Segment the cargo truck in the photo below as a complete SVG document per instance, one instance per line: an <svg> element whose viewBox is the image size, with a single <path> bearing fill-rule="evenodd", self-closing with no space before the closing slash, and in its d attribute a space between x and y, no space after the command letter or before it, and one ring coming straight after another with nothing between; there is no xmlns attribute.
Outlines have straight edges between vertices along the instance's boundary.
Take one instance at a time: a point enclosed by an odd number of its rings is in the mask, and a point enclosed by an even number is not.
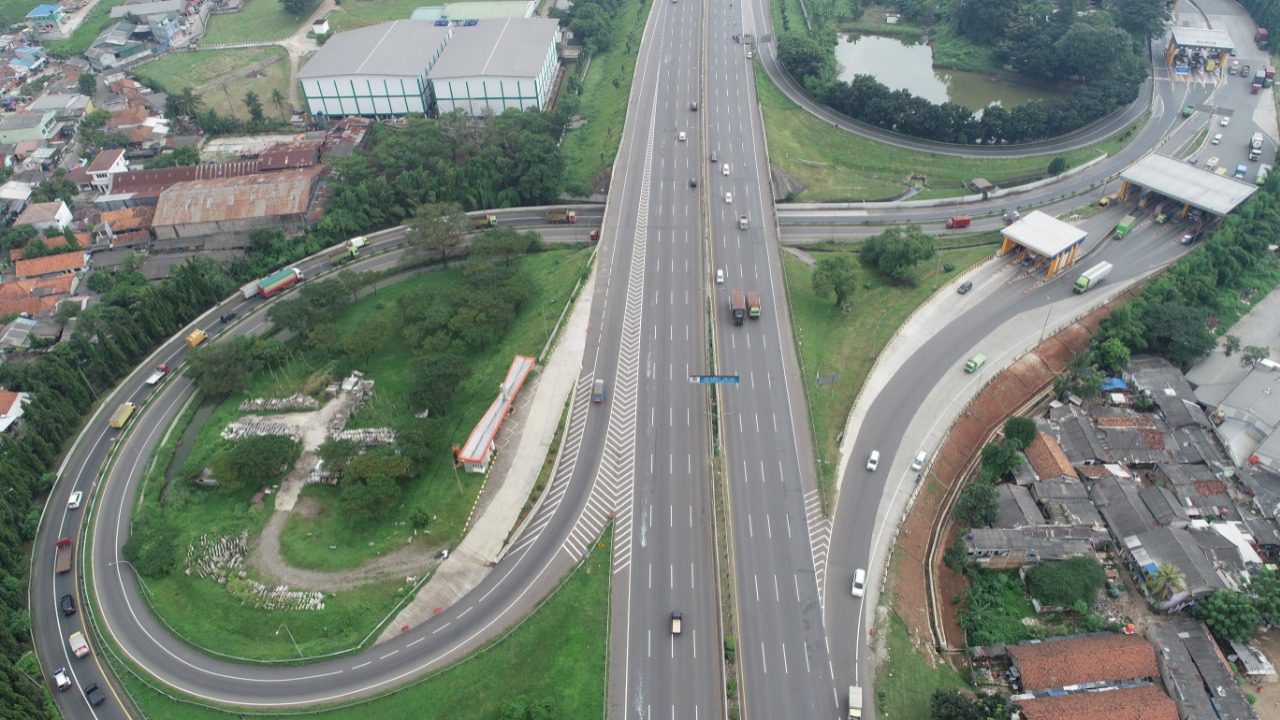
<svg viewBox="0 0 1280 720"><path fill-rule="evenodd" d="M479 215L470 217L471 226L473 230L482 230L497 227L498 221L496 215L491 213L483 213Z"/></svg>
<svg viewBox="0 0 1280 720"><path fill-rule="evenodd" d="M1109 274L1113 267L1111 263L1103 261L1097 264L1080 275L1074 286L1074 292L1078 294L1083 293L1102 282Z"/></svg>
<svg viewBox="0 0 1280 720"><path fill-rule="evenodd" d="M151 386L157 385L168 373L169 369L167 365L163 363L157 365L154 372L146 379L145 384Z"/></svg>
<svg viewBox="0 0 1280 720"><path fill-rule="evenodd" d="M547 222L553 224L576 223L576 211L564 209L562 210L547 210L546 217Z"/></svg>
<svg viewBox="0 0 1280 720"><path fill-rule="evenodd" d="M1275 69L1273 65L1266 65L1264 68L1264 82L1263 86L1268 88L1272 86L1275 76Z"/></svg>
<svg viewBox="0 0 1280 720"><path fill-rule="evenodd" d="M1254 40L1259 50L1267 48L1269 36L1269 32L1268 28L1258 27L1255 30Z"/></svg>
<svg viewBox="0 0 1280 720"><path fill-rule="evenodd" d="M1119 240L1123 239L1132 229L1137 222L1137 218L1133 215L1125 215L1114 229L1113 235L1114 239Z"/></svg>
<svg viewBox="0 0 1280 720"><path fill-rule="evenodd" d="M682 632L682 614L678 611L673 611L671 614L671 633L674 635L680 635Z"/></svg>
<svg viewBox="0 0 1280 720"><path fill-rule="evenodd" d="M254 280L242 286L240 290L243 299L250 299L258 295L259 292L258 287L258 281Z"/></svg>
<svg viewBox="0 0 1280 720"><path fill-rule="evenodd" d="M738 228L742 230L749 229L749 215L743 214L738 216Z"/></svg>
<svg viewBox="0 0 1280 720"><path fill-rule="evenodd" d="M746 306L743 293L740 289L732 289L730 300L733 322L736 325L742 325L745 319L746 313Z"/></svg>
<svg viewBox="0 0 1280 720"><path fill-rule="evenodd" d="M204 330L196 329L187 335L185 341L188 348L195 348L204 342L207 338L207 334Z"/></svg>
<svg viewBox="0 0 1280 720"><path fill-rule="evenodd" d="M1251 88L1251 93L1255 94L1258 93L1263 86L1266 80L1265 71L1260 69L1256 73L1253 77Z"/></svg>
<svg viewBox="0 0 1280 720"><path fill-rule="evenodd" d="M1264 135L1260 132L1253 133L1249 142L1249 159L1252 161L1260 158L1264 141Z"/></svg>
<svg viewBox="0 0 1280 720"><path fill-rule="evenodd" d="M1166 202L1158 206L1154 217L1156 224L1164 224L1168 219L1169 213L1172 212L1172 204Z"/></svg>
<svg viewBox="0 0 1280 720"><path fill-rule="evenodd" d="M758 292L752 290L747 292L747 304L749 317L753 319L759 319L761 315L761 302Z"/></svg>
<svg viewBox="0 0 1280 720"><path fill-rule="evenodd" d="M263 298L269 298L286 290L304 279L304 274L298 268L286 268L258 281L259 293Z"/></svg>
<svg viewBox="0 0 1280 720"><path fill-rule="evenodd" d="M971 223L971 216L952 216L946 222L945 229L956 229L969 227Z"/></svg>
<svg viewBox="0 0 1280 720"><path fill-rule="evenodd" d="M68 644L75 657L80 658L84 657L89 654L89 648L82 632L76 631L68 636Z"/></svg>
<svg viewBox="0 0 1280 720"><path fill-rule="evenodd" d="M124 402L111 417L109 421L109 426L114 429L121 429L126 425L136 409L136 405L131 402Z"/></svg>
<svg viewBox="0 0 1280 720"><path fill-rule="evenodd" d="M862 689L858 686L850 686L848 700L848 713L847 718L851 719L858 719L862 718L862 710L863 706Z"/></svg>
<svg viewBox="0 0 1280 720"><path fill-rule="evenodd" d="M68 572L71 568L73 556L73 543L70 537L62 537L56 541L56 551L55 560L57 573L63 573Z"/></svg>
<svg viewBox="0 0 1280 720"><path fill-rule="evenodd" d="M363 236L358 236L350 239L341 245L338 246L328 253L328 257L332 263L339 264L348 261L358 256L360 251L367 243L367 238Z"/></svg>

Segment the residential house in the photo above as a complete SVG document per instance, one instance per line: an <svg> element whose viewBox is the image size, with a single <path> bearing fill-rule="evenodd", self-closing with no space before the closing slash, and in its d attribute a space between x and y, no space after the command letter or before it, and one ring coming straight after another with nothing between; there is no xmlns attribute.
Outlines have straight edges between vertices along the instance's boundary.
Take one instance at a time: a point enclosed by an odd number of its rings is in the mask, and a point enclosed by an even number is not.
<svg viewBox="0 0 1280 720"><path fill-rule="evenodd" d="M184 0L159 0L150 2L137 2L115 7L111 12L111 19L138 20L138 31L150 35L154 41L163 46L168 45L181 29L180 15L184 8Z"/></svg>
<svg viewBox="0 0 1280 720"><path fill-rule="evenodd" d="M36 318L51 313L60 301L77 290L79 285L79 276L74 274L55 275L38 278L16 279L0 283L0 316L24 315L31 318Z"/></svg>
<svg viewBox="0 0 1280 720"><path fill-rule="evenodd" d="M1003 483L996 486L998 502L998 514L995 526L1001 528L1018 528L1045 524L1045 519L1030 491L1025 487L1015 484Z"/></svg>
<svg viewBox="0 0 1280 720"><path fill-rule="evenodd" d="M1241 516L1225 480L1206 465L1198 465L1161 463L1157 465L1152 473L1152 479L1170 491L1186 517L1195 518L1229 520L1240 520Z"/></svg>
<svg viewBox="0 0 1280 720"><path fill-rule="evenodd" d="M15 264L15 274L17 278L34 278L62 274L79 273L86 268L88 253L78 250L70 252L19 261Z"/></svg>
<svg viewBox="0 0 1280 720"><path fill-rule="evenodd" d="M144 43L133 38L136 26L123 20L106 27L95 39L88 50L84 54L96 71L101 71L142 59L152 54Z"/></svg>
<svg viewBox="0 0 1280 720"><path fill-rule="evenodd" d="M1155 651L1151 643L1141 637L1116 633L1096 633L1024 642L1007 648L1015 681L1025 692L1052 691L1075 691L1152 681L1160 676Z"/></svg>
<svg viewBox="0 0 1280 720"><path fill-rule="evenodd" d="M30 112L43 113L49 111L54 111L56 120L64 122L77 122L93 110L92 98L76 93L54 93L40 96L26 106L25 111Z"/></svg>
<svg viewBox="0 0 1280 720"><path fill-rule="evenodd" d="M98 227L100 232L114 241L119 235L140 231L150 232L156 211L154 206L135 206L120 209L104 211L100 214Z"/></svg>
<svg viewBox="0 0 1280 720"><path fill-rule="evenodd" d="M1050 480L1065 476L1071 478L1076 478L1076 474L1072 464L1056 440L1043 432L1037 432L1031 443L1024 451L1027 460L1034 470L1038 478L1042 480Z"/></svg>
<svg viewBox="0 0 1280 720"><path fill-rule="evenodd" d="M125 158L124 149L111 149L100 152L86 170L91 180L92 188L104 193L111 189L111 176L128 171L128 162Z"/></svg>
<svg viewBox="0 0 1280 720"><path fill-rule="evenodd" d="M30 335L36 331L37 321L27 317L18 317L9 323L0 334L0 361L4 360L2 356L16 352L27 345Z"/></svg>
<svg viewBox="0 0 1280 720"><path fill-rule="evenodd" d="M1215 431L1237 467L1252 465L1280 475L1280 375L1274 362L1267 360L1257 364L1232 387L1216 406L1213 416L1218 423Z"/></svg>
<svg viewBox="0 0 1280 720"><path fill-rule="evenodd" d="M32 74L40 72L46 65L47 59L42 48L34 46L22 46L14 49L13 54L7 59L7 64L15 70L19 78L24 78Z"/></svg>
<svg viewBox="0 0 1280 720"><path fill-rule="evenodd" d="M1178 569L1183 578L1183 588L1166 599L1154 599L1159 607L1166 612L1177 612L1217 590L1236 587L1238 574L1245 569L1245 564L1235 544L1212 529L1202 526L1182 527L1162 527L1125 537L1124 544L1128 562L1140 587L1145 585L1147 579L1156 574L1160 565L1170 565Z"/></svg>
<svg viewBox="0 0 1280 720"><path fill-rule="evenodd" d="M1240 688L1230 667L1203 624L1188 618L1149 623L1145 635L1158 650L1156 654L1160 675L1176 704L1180 717L1186 719L1257 720L1258 716Z"/></svg>
<svg viewBox="0 0 1280 720"><path fill-rule="evenodd" d="M62 200L55 201L29 204L25 208L14 221L14 225L30 225L39 231L43 231L48 228L55 227L61 230L72 222L72 213Z"/></svg>
<svg viewBox="0 0 1280 720"><path fill-rule="evenodd" d="M40 4L27 13L25 18L36 33L45 38L60 38L64 36L64 31L67 24L67 18L61 6L56 4Z"/></svg>
<svg viewBox="0 0 1280 720"><path fill-rule="evenodd" d="M1013 528L973 528L966 532L964 539L969 559L977 565L994 570L1004 570L1031 566L1044 561L1063 560L1079 556L1095 557L1097 550L1105 546L1110 538L1102 530L1084 526L1042 525Z"/></svg>
<svg viewBox="0 0 1280 720"><path fill-rule="evenodd" d="M40 141L47 140L55 136L61 127L56 121L56 112L49 110L41 113L37 112L24 112L9 114L0 119L0 143L16 143L27 140L34 141Z"/></svg>
<svg viewBox="0 0 1280 720"><path fill-rule="evenodd" d="M258 157L259 169L262 172L310 167L320 162L320 152L322 144L320 141L299 141L301 142L277 144L263 151Z"/></svg>
<svg viewBox="0 0 1280 720"><path fill-rule="evenodd" d="M0 387L0 433L12 433L18 429L18 422L24 411L23 407L28 400L28 393L16 392Z"/></svg>
<svg viewBox="0 0 1280 720"><path fill-rule="evenodd" d="M2 208L6 220L15 218L26 208L33 191L32 187L25 183L10 180L0 186L0 208Z"/></svg>
<svg viewBox="0 0 1280 720"><path fill-rule="evenodd" d="M1124 547L1125 538L1159 527L1154 516L1141 497L1141 486L1135 482L1108 477L1096 482L1090 490L1090 497L1104 520L1117 546Z"/></svg>
<svg viewBox="0 0 1280 720"><path fill-rule="evenodd" d="M1179 720L1178 708L1174 701L1156 685L1148 683L1138 685L1075 693L1044 696L1020 697L1017 701L1023 720L1136 720Z"/></svg>

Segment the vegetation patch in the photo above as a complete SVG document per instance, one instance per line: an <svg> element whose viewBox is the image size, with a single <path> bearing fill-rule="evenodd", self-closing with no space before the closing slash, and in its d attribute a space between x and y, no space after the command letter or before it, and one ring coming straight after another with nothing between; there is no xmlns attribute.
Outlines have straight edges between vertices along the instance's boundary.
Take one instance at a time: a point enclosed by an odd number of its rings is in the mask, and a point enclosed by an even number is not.
<svg viewBox="0 0 1280 720"><path fill-rule="evenodd" d="M961 690L967 687L961 676L943 661L926 657L923 651L914 645L901 618L896 613L890 612L886 638L887 656L877 671L875 689L875 708L877 717L894 718L931 718L930 699L936 690ZM881 630L886 630L882 621Z"/></svg>
<svg viewBox="0 0 1280 720"><path fill-rule="evenodd" d="M532 720L536 718L589 718L603 715L606 683L610 577L609 570L611 538L607 533L582 563L542 606L506 635L460 663L397 692L351 707L308 713L318 720L362 720L373 717L391 720ZM226 720L226 712L192 704L186 699L160 692L140 680L132 671L118 673L133 700L151 720ZM530 672L530 658L537 658L537 672Z"/></svg>
<svg viewBox="0 0 1280 720"><path fill-rule="evenodd" d="M198 41L202 45L264 41L280 41L286 39L299 29L307 15L290 14L280 0L245 0L241 10L234 13L210 15L206 34Z"/></svg>
<svg viewBox="0 0 1280 720"><path fill-rule="evenodd" d="M847 310L838 307L832 294L815 292L813 280L815 269L789 254L783 256L788 292L788 303L799 344L799 352L805 377L834 376L824 385L807 389L819 466L819 484L825 498L829 500L838 452L837 440L855 400L876 358L903 321L951 277L944 269L944 265L953 265L961 271L990 257L994 250L995 234L988 233L983 236L988 244L977 247L938 251L935 261L919 269L914 285L890 285L858 263L850 263L854 289L843 304ZM819 253L818 258L856 257L847 251L842 253Z"/></svg>

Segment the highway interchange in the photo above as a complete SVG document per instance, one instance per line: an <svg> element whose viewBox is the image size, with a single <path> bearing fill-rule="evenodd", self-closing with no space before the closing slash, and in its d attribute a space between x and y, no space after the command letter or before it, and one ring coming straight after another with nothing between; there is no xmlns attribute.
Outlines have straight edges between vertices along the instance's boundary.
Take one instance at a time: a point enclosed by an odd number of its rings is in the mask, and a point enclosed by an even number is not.
<svg viewBox="0 0 1280 720"><path fill-rule="evenodd" d="M1074 272L1046 284L1008 268L972 278L976 287L865 406L860 426L851 430L833 519L818 512L813 454L782 285L778 231L789 242L874 234L880 224L918 222L933 230L956 208L913 205L779 211L775 225L762 123L755 100L752 64L734 33L768 34L768 6L679 0L654 3L640 50L631 102L603 223L588 341L562 460L539 516L479 588L428 623L362 653L301 666L251 666L206 655L175 638L147 609L132 571L120 559L142 466L194 390L180 374L154 391L141 382L155 362L180 365L186 328L158 350L108 398L64 461L36 541L32 572L33 633L43 667L69 667L77 687L106 682L97 633L107 631L123 654L164 683L206 703L266 709L351 701L445 666L529 612L613 516L615 521L613 625L608 714L612 718L712 718L723 714L722 636L736 635L744 717L838 718L848 684L871 685L867 630L894 516L885 513L912 478L905 465L938 431L929 410L975 344L1021 317L1043 318L1062 302L1093 303L1069 293ZM997 227L1002 210L1038 206L1057 214L1085 205L1124 167L1152 149L1181 156L1217 110L1234 116L1221 151L1224 165L1238 162L1256 120L1269 135L1267 158L1274 154L1274 115L1257 114L1245 81L1176 81L1159 62L1150 87L1151 119L1117 156L1042 189L964 206L978 227ZM1116 265L1112 285L1146 275L1183 253L1179 226L1143 227L1122 244L1102 240L1124 210L1115 207L1085 221L1092 251ZM89 614L64 617L55 611L58 596L75 590L82 603L89 583L103 623L91 637L93 659L70 659L65 639ZM77 553L76 573L56 575L51 558L54 539L79 533L81 518L93 511L90 562ZM727 487L733 567L718 567L711 483L720 471ZM237 296L192 324L214 330L218 314L235 309L243 318L220 335L266 331L260 300L243 301ZM1253 54L1250 21L1224 0L1207 0L1199 8L1231 32L1244 60ZM56 695L66 717L120 718L138 715L112 692L108 704L91 709L78 692ZM726 298L731 287L760 292L763 316L734 327ZM126 398L147 399L143 413L120 444L105 417ZM402 232L380 232L360 269L390 267L397 261ZM733 573L736 627L720 627L720 572ZM849 582L856 567L873 570L865 603L849 595ZM608 402L591 406L582 390L598 377L609 383ZM714 387L689 383L696 374L737 375L740 384ZM73 489L93 498L81 511L63 511ZM582 226L546 229L551 238L583 238ZM874 474L862 466L872 448L885 458ZM671 611L684 614L682 635L670 634ZM1187 121L1175 111L1189 102L1203 109ZM531 224L538 213L510 212L514 224ZM327 267L319 257L300 264L310 274ZM113 451L116 459L103 479L96 476ZM749 229L738 229L737 215L750 215ZM755 48L773 63L771 43Z"/></svg>

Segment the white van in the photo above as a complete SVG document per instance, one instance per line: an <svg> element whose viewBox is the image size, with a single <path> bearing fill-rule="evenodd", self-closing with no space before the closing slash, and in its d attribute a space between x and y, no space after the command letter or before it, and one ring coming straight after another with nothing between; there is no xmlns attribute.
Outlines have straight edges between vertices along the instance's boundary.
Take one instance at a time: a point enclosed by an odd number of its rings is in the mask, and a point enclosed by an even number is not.
<svg viewBox="0 0 1280 720"><path fill-rule="evenodd" d="M716 284L723 284L725 279L724 270L718 268L716 271Z"/></svg>
<svg viewBox="0 0 1280 720"><path fill-rule="evenodd" d="M927 453L922 449L915 457L911 465L911 471L917 471L921 470L927 458Z"/></svg>
<svg viewBox="0 0 1280 720"><path fill-rule="evenodd" d="M865 589L866 573L864 569L857 569L854 576L852 587L852 596L860 598L864 597Z"/></svg>
<svg viewBox="0 0 1280 720"><path fill-rule="evenodd" d="M870 455L865 468L869 471L874 471L877 469L880 456L879 450L873 450Z"/></svg>

